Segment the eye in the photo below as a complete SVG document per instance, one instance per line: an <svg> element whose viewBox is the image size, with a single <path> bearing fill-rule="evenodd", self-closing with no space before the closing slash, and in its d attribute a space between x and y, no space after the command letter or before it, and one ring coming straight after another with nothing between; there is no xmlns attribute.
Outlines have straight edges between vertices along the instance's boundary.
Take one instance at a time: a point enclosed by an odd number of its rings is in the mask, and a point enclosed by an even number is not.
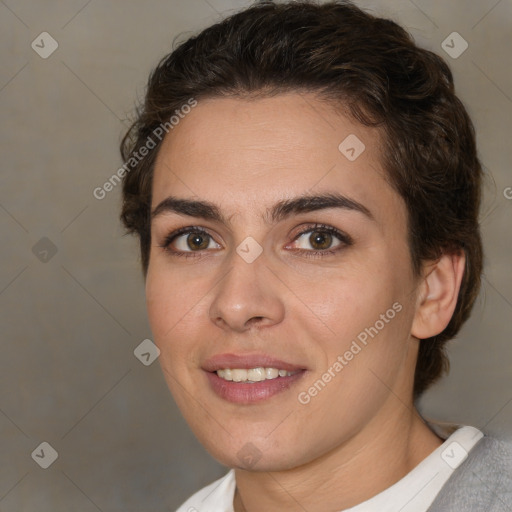
<svg viewBox="0 0 512 512"><path fill-rule="evenodd" d="M350 236L331 226L320 224L316 224L301 231L293 240L293 245L298 243L299 247L291 247L292 251L303 254L308 257L319 257L328 256L338 252L347 246L351 246L353 242ZM222 248L205 229L195 226L190 226L181 228L173 232L166 237L160 247L172 256L189 257L201 257L203 251L210 249L220 249Z"/></svg>
<svg viewBox="0 0 512 512"><path fill-rule="evenodd" d="M172 254L178 256L196 256L193 253L202 251L214 248L218 249L222 247L215 242L209 233L203 229L198 227L186 227L177 230L166 237L163 243L160 247Z"/></svg>
<svg viewBox="0 0 512 512"><path fill-rule="evenodd" d="M295 237L294 242L298 244L297 252L303 253L307 256L322 256L336 253L347 246L352 245L353 241L348 235L331 226L321 225L317 224L304 229Z"/></svg>

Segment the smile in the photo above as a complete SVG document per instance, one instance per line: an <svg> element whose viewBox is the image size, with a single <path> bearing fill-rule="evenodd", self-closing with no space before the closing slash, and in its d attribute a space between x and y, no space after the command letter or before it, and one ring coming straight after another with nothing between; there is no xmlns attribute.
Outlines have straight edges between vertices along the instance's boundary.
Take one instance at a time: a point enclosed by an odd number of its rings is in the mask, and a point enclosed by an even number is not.
<svg viewBox="0 0 512 512"><path fill-rule="evenodd" d="M284 392L297 385L308 371L303 365L285 361L263 353L249 353L241 354L225 353L216 355L203 362L202 368L209 384L210 390L218 397L225 401L238 404L248 405L264 401Z"/></svg>

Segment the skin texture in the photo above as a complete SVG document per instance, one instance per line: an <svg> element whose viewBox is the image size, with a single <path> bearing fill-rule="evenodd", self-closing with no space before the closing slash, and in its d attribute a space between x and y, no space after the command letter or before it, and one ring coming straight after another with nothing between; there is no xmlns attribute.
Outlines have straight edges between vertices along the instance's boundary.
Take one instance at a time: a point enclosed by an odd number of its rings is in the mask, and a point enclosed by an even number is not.
<svg viewBox="0 0 512 512"><path fill-rule="evenodd" d="M453 313L464 265L463 255L445 255L435 262L426 262L422 276L413 275L407 239L407 211L401 198L387 182L380 161L380 131L355 123L310 93L288 93L265 99L217 98L200 100L197 107L166 137L155 166L152 208L169 196L217 203L228 223L165 212L152 221L152 242L146 288L148 315L166 381L188 424L209 452L224 465L236 468L237 491L234 510L312 510L323 512L345 509L366 500L398 481L442 443L428 428L412 406L412 387L419 340L443 331ZM202 366L205 360L218 353L263 353L307 369L300 382L285 392L253 404L231 404L212 392ZM275 224L265 220L265 211L279 201L301 195L335 191L360 202L370 211L373 219L356 210L330 209L295 214ZM374 324L397 302L403 307L308 404L299 403L298 392L306 391L346 352L357 335ZM350 246L333 237L327 249L342 248L335 253L308 258L307 251L318 250L311 231L297 238L300 231L317 223L333 226L353 239ZM187 245L187 233L174 240L170 248L193 255L189 258L173 256L161 247L169 233L186 226L200 226L209 232L203 251ZM355 161L348 160L337 147L351 133L365 143L365 149ZM250 235L264 250L254 262L248 264L235 250ZM250 441L261 455L257 463L247 464L241 456Z"/></svg>

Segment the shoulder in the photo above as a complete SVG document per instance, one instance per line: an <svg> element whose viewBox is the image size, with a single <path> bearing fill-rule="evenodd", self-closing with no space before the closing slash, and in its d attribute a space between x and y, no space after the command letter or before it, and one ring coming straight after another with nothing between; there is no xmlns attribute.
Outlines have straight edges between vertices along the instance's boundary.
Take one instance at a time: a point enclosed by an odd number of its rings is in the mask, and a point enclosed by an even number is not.
<svg viewBox="0 0 512 512"><path fill-rule="evenodd" d="M230 470L225 476L215 481L197 492L178 508L175 512L205 512L213 510L220 512L233 512L232 506L235 489L235 483L234 470Z"/></svg>
<svg viewBox="0 0 512 512"><path fill-rule="evenodd" d="M468 512L486 510L486 512L503 512L512 510L512 439L486 434L470 451L466 459L456 470L441 490L429 510L433 512L449 510L464 510Z"/></svg>

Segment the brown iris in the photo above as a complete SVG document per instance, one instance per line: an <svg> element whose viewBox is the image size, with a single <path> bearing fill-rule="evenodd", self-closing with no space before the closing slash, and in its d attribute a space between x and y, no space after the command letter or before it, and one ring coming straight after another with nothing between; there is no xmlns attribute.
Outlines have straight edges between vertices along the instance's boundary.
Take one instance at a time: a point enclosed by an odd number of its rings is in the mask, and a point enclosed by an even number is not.
<svg viewBox="0 0 512 512"><path fill-rule="evenodd" d="M329 248L332 242L332 234L321 231L313 231L310 236L309 240L312 246L316 249L320 250ZM317 244L321 246L319 248Z"/></svg>
<svg viewBox="0 0 512 512"><path fill-rule="evenodd" d="M190 249L202 250L207 248L209 244L209 240L207 235L202 234L195 232L197 233L190 233L187 238L187 244Z"/></svg>

